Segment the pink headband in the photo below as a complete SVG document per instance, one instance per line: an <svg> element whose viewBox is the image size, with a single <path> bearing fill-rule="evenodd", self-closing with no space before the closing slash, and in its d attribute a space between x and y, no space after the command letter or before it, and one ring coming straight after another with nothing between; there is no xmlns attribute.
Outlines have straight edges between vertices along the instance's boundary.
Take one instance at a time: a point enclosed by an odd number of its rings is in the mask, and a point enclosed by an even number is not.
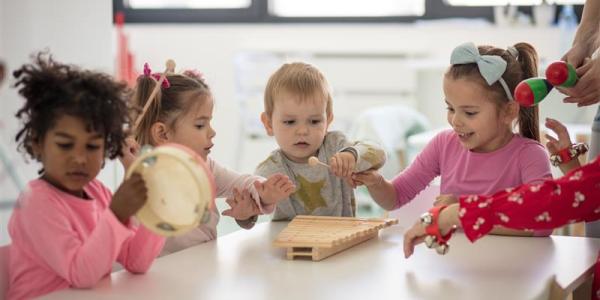
<svg viewBox="0 0 600 300"><path fill-rule="evenodd" d="M144 65L143 76L150 76L154 78L155 80L159 81L160 79L161 74L159 73L152 73L148 63L145 63ZM162 88L164 89L168 89L170 86L170 84L168 80L165 75L164 81L162 83Z"/></svg>

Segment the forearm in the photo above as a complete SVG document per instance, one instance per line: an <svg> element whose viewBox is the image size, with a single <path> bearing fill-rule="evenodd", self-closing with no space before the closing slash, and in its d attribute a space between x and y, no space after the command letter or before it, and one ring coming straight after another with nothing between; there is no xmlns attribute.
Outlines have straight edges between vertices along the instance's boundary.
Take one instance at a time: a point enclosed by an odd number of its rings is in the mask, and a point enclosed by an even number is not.
<svg viewBox="0 0 600 300"><path fill-rule="evenodd" d="M138 226L135 236L128 240L124 245L119 256L119 261L129 272L136 273L145 273L150 267L154 260L160 253L165 243L165 238L157 235L153 233L143 226Z"/></svg>
<svg viewBox="0 0 600 300"><path fill-rule="evenodd" d="M368 190L371 196L378 205L387 210L392 210L397 207L397 202L396 191L392 183L386 180L382 176L382 180L378 183L367 187Z"/></svg>
<svg viewBox="0 0 600 300"><path fill-rule="evenodd" d="M581 167L581 165L578 158L576 158L566 163L560 164L559 167L562 173L565 174L566 174L572 170L577 168Z"/></svg>
<svg viewBox="0 0 600 300"><path fill-rule="evenodd" d="M594 39L598 31L600 23L600 0L587 0L584 7L580 24L578 28L574 39L573 44L589 42L590 39Z"/></svg>
<svg viewBox="0 0 600 300"><path fill-rule="evenodd" d="M440 212L439 219L439 225L442 235L446 235L452 228L457 227L461 227L461 224L458 213L459 209L459 203L448 205L448 206Z"/></svg>
<svg viewBox="0 0 600 300"><path fill-rule="evenodd" d="M534 232L531 231L519 230L505 228L501 226L497 226L489 233L493 235L510 236L520 236L529 237L534 236Z"/></svg>

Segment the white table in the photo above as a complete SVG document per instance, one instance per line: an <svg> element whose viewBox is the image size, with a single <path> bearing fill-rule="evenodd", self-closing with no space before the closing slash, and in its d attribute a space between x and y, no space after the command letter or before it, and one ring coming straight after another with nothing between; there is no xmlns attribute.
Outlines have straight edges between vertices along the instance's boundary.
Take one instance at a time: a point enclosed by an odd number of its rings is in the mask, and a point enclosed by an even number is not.
<svg viewBox="0 0 600 300"><path fill-rule="evenodd" d="M556 273L556 282L565 288L581 282L590 273L600 247L600 239L571 237L527 238L488 236L471 245L461 233L451 240L451 251L445 256L439 256L433 251L422 246L417 248L413 257L404 260L402 249L402 234L406 228L403 224L382 230L380 236L319 262L304 260L286 261L284 249L272 248L271 243L286 223L263 223L248 231L241 230L210 242L158 259L146 275L134 275L121 271L103 280L93 290L64 290L48 295L47 299L341 299L547 299L552 275Z"/></svg>

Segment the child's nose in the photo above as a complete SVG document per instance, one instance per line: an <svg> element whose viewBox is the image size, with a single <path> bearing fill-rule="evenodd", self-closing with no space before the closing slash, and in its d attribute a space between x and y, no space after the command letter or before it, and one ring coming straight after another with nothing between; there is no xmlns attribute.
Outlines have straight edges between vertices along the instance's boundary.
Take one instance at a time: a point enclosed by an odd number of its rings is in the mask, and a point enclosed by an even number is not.
<svg viewBox="0 0 600 300"><path fill-rule="evenodd" d="M297 128L297 134L304 135L308 133L308 126L303 125L299 125Z"/></svg>
<svg viewBox="0 0 600 300"><path fill-rule="evenodd" d="M73 162L77 164L85 164L86 160L86 153L81 151L75 151L73 155Z"/></svg>
<svg viewBox="0 0 600 300"><path fill-rule="evenodd" d="M451 119L451 124L456 127L462 126L463 124L462 119L457 115L459 114L454 114L454 115Z"/></svg>

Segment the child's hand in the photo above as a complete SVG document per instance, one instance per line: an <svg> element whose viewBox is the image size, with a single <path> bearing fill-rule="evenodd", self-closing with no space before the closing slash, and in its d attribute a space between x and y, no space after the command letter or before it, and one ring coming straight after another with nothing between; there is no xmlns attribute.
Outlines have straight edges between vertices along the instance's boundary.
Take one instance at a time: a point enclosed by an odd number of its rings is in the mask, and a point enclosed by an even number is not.
<svg viewBox="0 0 600 300"><path fill-rule="evenodd" d="M274 204L282 200L287 198L295 191L296 187L292 181L285 175L281 174L274 174L267 178L265 182L254 181L254 185L261 199L261 203L268 205Z"/></svg>
<svg viewBox="0 0 600 300"><path fill-rule="evenodd" d="M548 134L544 134L548 141L546 144L546 146L550 154L557 154L561 150L568 147L572 144L569 134L565 126L560 122L556 120L550 118L546 118L545 126L556 134L558 139L553 137Z"/></svg>
<svg viewBox="0 0 600 300"><path fill-rule="evenodd" d="M365 185L367 188L370 187L377 185L381 183L385 180L383 176L376 170L370 169L372 170L368 170L358 173L354 173L351 177L355 187L358 185Z"/></svg>
<svg viewBox="0 0 600 300"><path fill-rule="evenodd" d="M140 150L140 146L139 145L132 136L130 136L125 139L122 150L122 155L118 157L120 162L121 162L125 170L128 170L129 167L133 162L136 158Z"/></svg>
<svg viewBox="0 0 600 300"><path fill-rule="evenodd" d="M250 193L247 189L241 193L235 188L233 197L226 198L226 202L232 207L222 212L222 215L232 217L238 220L246 220L253 216L260 214L260 210L252 197Z"/></svg>
<svg viewBox="0 0 600 300"><path fill-rule="evenodd" d="M111 210L121 223L126 224L129 218L133 215L146 203L147 197L147 189L144 181L141 175L135 172L131 177L122 183L113 196L110 206Z"/></svg>
<svg viewBox="0 0 600 300"><path fill-rule="evenodd" d="M345 152L339 152L332 156L329 161L330 169L336 177L343 177L350 178L355 169L356 163L356 159L354 155L350 152L343 151Z"/></svg>
<svg viewBox="0 0 600 300"><path fill-rule="evenodd" d="M437 206L450 205L456 203L458 203L458 198L455 196L451 194L443 194L438 196L437 196L433 204L433 206Z"/></svg>

